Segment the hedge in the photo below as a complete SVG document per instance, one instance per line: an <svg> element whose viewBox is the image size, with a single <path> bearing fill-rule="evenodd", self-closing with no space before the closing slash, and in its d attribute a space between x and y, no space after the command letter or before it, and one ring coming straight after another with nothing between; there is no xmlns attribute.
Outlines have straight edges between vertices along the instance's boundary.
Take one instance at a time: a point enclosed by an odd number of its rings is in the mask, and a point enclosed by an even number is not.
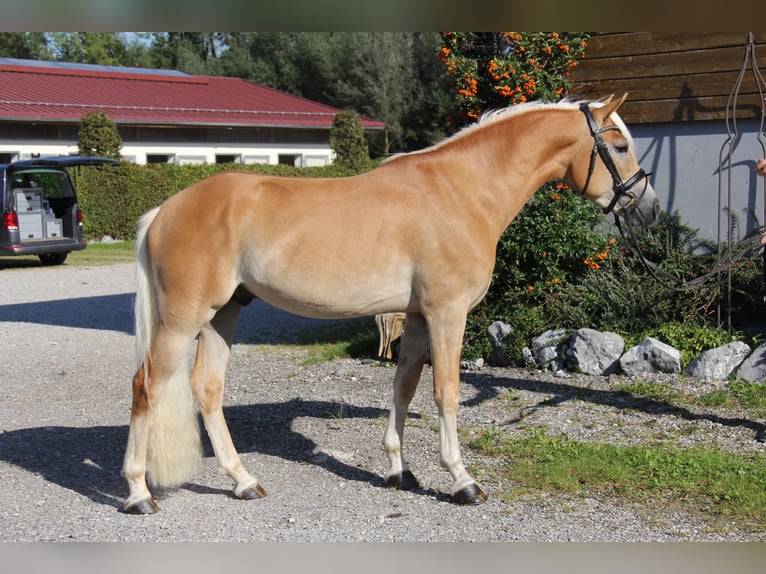
<svg viewBox="0 0 766 574"><path fill-rule="evenodd" d="M203 179L220 172L235 169L270 175L309 177L334 177L354 175L353 171L333 165L324 167L298 168L292 166L256 164L251 165L233 164L178 165L170 164L156 164L140 165L122 161L118 166L86 167L71 168L71 173L78 194L79 204L83 212L83 226L85 238L89 240L98 240L107 235L122 240L134 238L140 216L179 191Z"/></svg>

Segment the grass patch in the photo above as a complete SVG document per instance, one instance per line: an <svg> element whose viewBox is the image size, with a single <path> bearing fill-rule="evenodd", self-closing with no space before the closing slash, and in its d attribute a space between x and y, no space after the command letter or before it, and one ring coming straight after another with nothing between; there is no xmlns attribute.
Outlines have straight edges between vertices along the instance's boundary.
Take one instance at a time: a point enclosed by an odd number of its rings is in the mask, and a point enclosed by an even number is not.
<svg viewBox="0 0 766 574"><path fill-rule="evenodd" d="M634 396L659 401L671 403L679 398L678 393L668 386L660 383L649 381L634 381L625 384L617 385L615 389L617 392L634 395Z"/></svg>
<svg viewBox="0 0 766 574"><path fill-rule="evenodd" d="M762 416L766 411L766 385L762 383L757 383L742 381L738 381L729 383L726 389L720 389L703 395L699 397L698 401L702 406L713 407L750 408L756 410L756 416Z"/></svg>
<svg viewBox="0 0 766 574"><path fill-rule="evenodd" d="M373 318L364 318L350 321L325 325L302 335L296 339L295 343L305 349L307 356L300 364L309 365L350 357L356 358L367 357L374 357L377 351L378 339L378 332Z"/></svg>
<svg viewBox="0 0 766 574"><path fill-rule="evenodd" d="M680 449L650 446L618 446L606 444L577 442L564 437L549 436L544 429L531 428L527 437L510 438L492 429L480 434L469 443L471 447L485 454L502 458L503 462L497 472L503 473L503 481L515 485L503 494L504 499L511 500L526 493L566 493L589 492L619 496L624 500L642 502L652 495L670 496L678 502L691 503L693 508L735 519L741 524L761 529L766 527L766 458L763 454L744 456L706 449Z"/></svg>
<svg viewBox="0 0 766 574"><path fill-rule="evenodd" d="M71 252L67 259L66 264L72 266L98 266L109 265L119 263L129 263L135 261L135 241L124 241L113 243L90 243L84 250Z"/></svg>

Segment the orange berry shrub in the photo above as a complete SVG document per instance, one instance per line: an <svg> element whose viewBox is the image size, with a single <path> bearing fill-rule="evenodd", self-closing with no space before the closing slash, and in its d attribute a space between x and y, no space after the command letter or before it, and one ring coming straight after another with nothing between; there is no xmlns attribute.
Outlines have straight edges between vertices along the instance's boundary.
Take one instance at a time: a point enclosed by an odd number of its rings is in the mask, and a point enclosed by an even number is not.
<svg viewBox="0 0 766 574"><path fill-rule="evenodd" d="M452 127L457 128L478 118L482 112L532 100L557 101L565 95L569 85L568 72L577 65L577 59L583 57L587 45L588 33L528 32L510 32L488 33L466 32L446 32L442 34L443 45L438 55L452 81L452 86L460 114L451 121Z"/></svg>
<svg viewBox="0 0 766 574"><path fill-rule="evenodd" d="M520 361L522 348L529 344L529 340L546 329L561 326L560 319L548 312L549 305L570 283L579 281L586 273L595 273L608 257L612 245L609 236L594 230L604 219L598 207L575 196L564 183L547 185L536 193L498 242L496 266L490 290L481 305L469 316L464 354L469 358L490 356L485 328L494 320L505 320L516 329L507 340L506 356ZM454 130L478 119L482 112L534 100L557 101L567 95L569 72L584 54L588 37L585 33L502 32L497 33L445 32L438 56L451 80L453 93L459 113L449 121Z"/></svg>

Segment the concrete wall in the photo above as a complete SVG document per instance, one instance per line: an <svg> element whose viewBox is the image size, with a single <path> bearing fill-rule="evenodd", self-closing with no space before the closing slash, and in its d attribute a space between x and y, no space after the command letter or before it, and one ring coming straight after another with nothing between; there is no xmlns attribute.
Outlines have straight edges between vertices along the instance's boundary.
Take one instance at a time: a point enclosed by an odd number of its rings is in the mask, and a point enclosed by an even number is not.
<svg viewBox="0 0 766 574"><path fill-rule="evenodd" d="M726 241L727 227L725 212L731 188L731 209L739 218L742 229L741 236L766 223L764 212L764 198L766 194L766 179L755 174L755 162L766 155L766 151L758 140L759 122L755 120L738 120L736 127L738 137L732 139L733 146L727 144L728 133L725 121L704 121L628 126L637 144L639 162L645 170L653 172L651 180L663 208L670 213L679 210L683 224L700 230L700 237L716 240L718 236L718 213L722 211L721 240ZM719 190L722 197L719 211ZM762 134L761 141L766 143L766 137ZM735 125L729 128L733 133Z"/></svg>

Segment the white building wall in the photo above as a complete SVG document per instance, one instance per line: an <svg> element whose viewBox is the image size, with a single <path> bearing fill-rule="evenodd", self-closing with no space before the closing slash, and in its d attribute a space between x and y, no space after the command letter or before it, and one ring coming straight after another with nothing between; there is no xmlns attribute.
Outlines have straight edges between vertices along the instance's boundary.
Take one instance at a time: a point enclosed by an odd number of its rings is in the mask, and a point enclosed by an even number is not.
<svg viewBox="0 0 766 574"><path fill-rule="evenodd" d="M733 145L729 148L729 132L735 132L731 124L728 131L725 121L698 121L685 123L649 124L629 127L637 145L640 164L645 170L653 172L651 180L664 210L671 213L678 210L685 225L700 230L700 237L715 240L719 237L719 212L722 216L721 239L725 242L727 231L727 208L731 191L731 210L739 220L740 226L739 234L742 238L756 227L766 225L764 210L764 196L766 192L766 179L755 174L755 165L758 159L766 155L763 145L758 139L759 124L754 120L748 121L738 120L736 127L738 137L732 139ZM722 197L719 208L719 190ZM731 148L731 164L728 156Z"/></svg>
<svg viewBox="0 0 766 574"><path fill-rule="evenodd" d="M329 145L292 145L246 146L188 145L166 144L138 145L124 144L121 151L125 160L140 164L147 164L147 156L168 156L168 163L187 164L215 164L218 156L234 156L235 163L251 164L255 163L276 164L280 163L280 157L285 161L294 161L297 167L310 167L328 165L334 160L334 154ZM77 144L9 141L0 140L0 154L8 154L12 161L39 157L77 154Z"/></svg>

